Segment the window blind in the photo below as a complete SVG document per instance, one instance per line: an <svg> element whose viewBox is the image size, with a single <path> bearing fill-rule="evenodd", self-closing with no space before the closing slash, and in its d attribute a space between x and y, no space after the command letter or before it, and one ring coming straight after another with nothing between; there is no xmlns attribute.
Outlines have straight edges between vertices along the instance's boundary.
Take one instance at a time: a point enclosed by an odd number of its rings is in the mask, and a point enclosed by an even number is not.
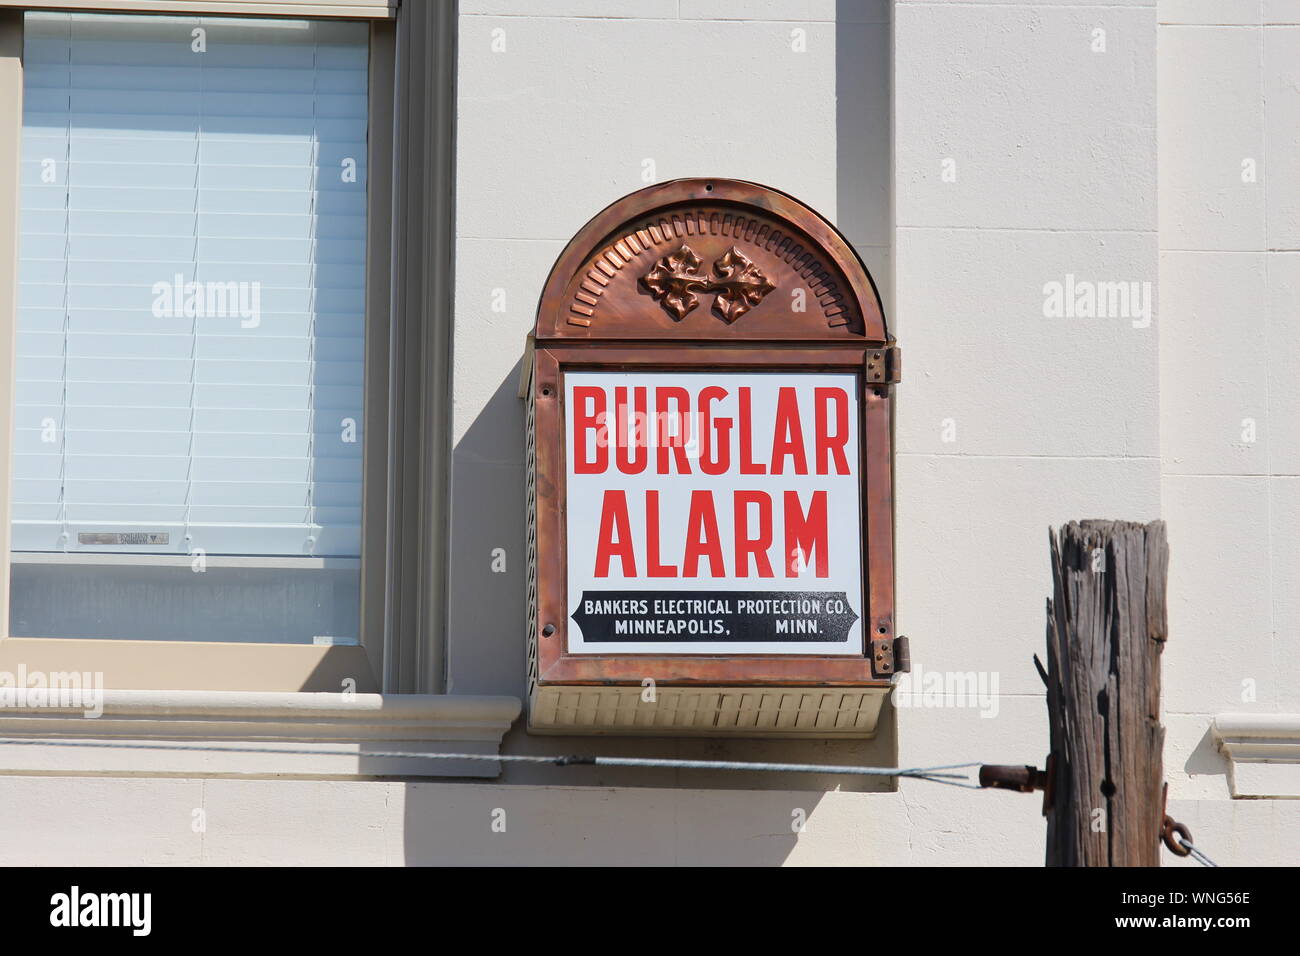
<svg viewBox="0 0 1300 956"><path fill-rule="evenodd" d="M29 13L25 19L24 110L12 549L16 551L354 557L360 552L368 32L362 23Z"/></svg>

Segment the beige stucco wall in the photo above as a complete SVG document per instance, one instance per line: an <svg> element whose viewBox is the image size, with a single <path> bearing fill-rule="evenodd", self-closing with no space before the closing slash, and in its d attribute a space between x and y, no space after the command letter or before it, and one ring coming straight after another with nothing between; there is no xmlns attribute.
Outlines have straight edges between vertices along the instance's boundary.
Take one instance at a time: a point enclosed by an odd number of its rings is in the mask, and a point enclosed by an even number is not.
<svg viewBox="0 0 1300 956"><path fill-rule="evenodd" d="M33 777L0 777L0 865L559 865L1041 865L1044 833L1036 796L904 787L901 793L880 794L640 788L504 786L473 783L433 783ZM1170 809L1209 847L1220 864L1293 865L1294 849L1281 837L1300 828L1300 801L1172 801ZM796 810L804 811L804 831L793 832ZM1166 865L1197 865L1166 856ZM57 806L58 826L48 824Z"/></svg>
<svg viewBox="0 0 1300 956"><path fill-rule="evenodd" d="M795 193L843 227L872 267L906 356L897 423L898 620L919 671L996 675L996 706L888 709L875 742L621 741L506 736L506 753L571 752L916 765L971 761L1041 764L1047 745L1043 693L1030 656L1042 653L1049 525L1086 517L1169 520L1171 614L1164 683L1172 811L1219 863L1295 863L1300 800L1231 800L1228 764L1209 737L1212 718L1226 712L1299 712L1296 369L1297 221L1297 27L1276 3L960 3L864 0L463 0L460 36L451 614L447 653L450 693L523 695L523 411L514 393L517 364L543 278L568 236L607 203L650 182L699 173L753 179ZM507 770L497 783L0 776L0 863L490 863L1041 864L1044 830L1039 797L906 783L889 793L878 782L689 772L536 767ZM1150 282L1157 298L1152 319L1046 317L1043 285L1065 279ZM1241 158L1257 159L1260 183L1240 182ZM1257 419L1259 441L1240 441L1244 418ZM506 572L491 570L496 548L505 550ZM1245 679L1256 681L1255 700L1241 699Z"/></svg>
<svg viewBox="0 0 1300 956"><path fill-rule="evenodd" d="M1171 530L1170 613L1171 643L1166 654L1164 703L1169 733L1166 755L1175 793L1212 799L1222 798L1224 761L1206 738L1206 717L1217 713L1282 714L1300 712L1300 509L1300 336L1296 322L1300 299L1300 4L1267 1L1262 3L1162 3L1159 42L1160 92L1161 500Z"/></svg>

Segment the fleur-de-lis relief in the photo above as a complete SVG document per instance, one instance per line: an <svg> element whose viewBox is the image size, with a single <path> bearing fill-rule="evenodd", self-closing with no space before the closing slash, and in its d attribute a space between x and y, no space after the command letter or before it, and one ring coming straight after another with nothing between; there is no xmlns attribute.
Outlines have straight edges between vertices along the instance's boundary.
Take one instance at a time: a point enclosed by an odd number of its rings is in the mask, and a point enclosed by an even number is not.
<svg viewBox="0 0 1300 956"><path fill-rule="evenodd" d="M713 268L721 281L713 284L712 288L720 290L714 304L714 308L728 324L733 322L759 303L775 287L757 267L734 246L715 262Z"/></svg>
<svg viewBox="0 0 1300 956"><path fill-rule="evenodd" d="M675 320L680 320L698 306L697 294L717 293L712 308L726 323L731 323L754 307L775 287L750 259L733 246L712 264L713 275L699 273L703 261L688 245L683 244L678 250L664 257L641 279L641 283Z"/></svg>
<svg viewBox="0 0 1300 956"><path fill-rule="evenodd" d="M680 320L699 304L695 291L705 291L708 279L697 272L703 260L687 245L683 244L679 250L664 257L641 280L655 298L675 319Z"/></svg>

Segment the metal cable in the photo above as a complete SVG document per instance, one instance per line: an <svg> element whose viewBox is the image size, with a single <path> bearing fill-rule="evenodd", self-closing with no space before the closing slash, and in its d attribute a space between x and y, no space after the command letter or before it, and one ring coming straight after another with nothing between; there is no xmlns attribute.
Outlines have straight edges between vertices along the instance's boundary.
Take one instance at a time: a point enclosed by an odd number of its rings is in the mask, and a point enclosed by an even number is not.
<svg viewBox="0 0 1300 956"><path fill-rule="evenodd" d="M683 769L708 769L765 772L808 773L915 778L960 787L979 789L979 784L971 784L969 775L946 772L980 766L979 762L924 767L890 768L841 765L703 760L562 755L557 756L387 751L364 751L234 746L189 745L185 744L66 740L39 738L0 738L0 745L84 747L114 749L146 749L172 751L193 751L315 756L331 756L489 761L577 766L630 767Z"/></svg>
<svg viewBox="0 0 1300 956"><path fill-rule="evenodd" d="M1189 841L1179 838L1179 844L1188 850L1191 856L1204 866L1217 868L1218 864L1213 861Z"/></svg>
<svg viewBox="0 0 1300 956"><path fill-rule="evenodd" d="M33 746L56 746L113 749L145 749L185 752L220 752L277 755L409 758L526 763L563 766L634 767L649 768L798 773L819 773L843 775L904 777L971 789L983 789L979 783L971 783L969 775L946 772L982 766L980 762L973 762L925 767L887 768L865 766L659 758L610 757L582 755L536 755L386 751L361 751L265 747L193 745L184 744L65 740L37 738L0 738L0 745ZM1178 841L1202 866L1219 867L1216 863L1189 841L1179 837Z"/></svg>

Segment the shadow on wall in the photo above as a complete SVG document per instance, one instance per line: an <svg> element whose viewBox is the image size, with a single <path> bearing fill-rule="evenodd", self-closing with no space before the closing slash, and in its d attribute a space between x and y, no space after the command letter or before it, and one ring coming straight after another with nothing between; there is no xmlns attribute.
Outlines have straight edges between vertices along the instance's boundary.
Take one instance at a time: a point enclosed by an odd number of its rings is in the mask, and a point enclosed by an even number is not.
<svg viewBox="0 0 1300 956"><path fill-rule="evenodd" d="M1212 728L1206 730L1202 738L1188 756L1182 767L1183 772L1192 775L1207 775L1227 777L1230 762L1217 747Z"/></svg>
<svg viewBox="0 0 1300 956"><path fill-rule="evenodd" d="M481 667L461 666L455 672L479 674L473 686L452 685L449 692L526 695L526 566L511 556L524 554L524 405L517 395L517 367L501 384L455 448L453 459L453 553L474 554L474 569L453 569L451 633L461 656L472 656ZM524 730L523 720L506 736L502 752L525 754L582 754L838 764L893 765L895 754L892 708L884 708L876 737L871 740L784 740L692 738L531 736ZM500 781L513 784L618 787L879 791L893 789L885 779L831 775L797 775L704 771L514 765L505 767ZM503 547L507 556L505 573L484 572L489 545Z"/></svg>
<svg viewBox="0 0 1300 956"><path fill-rule="evenodd" d="M720 803L714 793L697 790L598 790L559 786L543 788L466 786L450 788L444 784L408 783L405 787L406 818L405 865L570 865L635 866L713 865L778 866L787 860L800 836L795 829L812 817L814 803L809 794L785 792L741 792Z"/></svg>
<svg viewBox="0 0 1300 956"><path fill-rule="evenodd" d="M864 3L860 0L837 0L835 44L836 120L836 210L824 210L857 249L876 284L890 331L894 332L892 247L893 215L892 211L891 44L890 4Z"/></svg>

